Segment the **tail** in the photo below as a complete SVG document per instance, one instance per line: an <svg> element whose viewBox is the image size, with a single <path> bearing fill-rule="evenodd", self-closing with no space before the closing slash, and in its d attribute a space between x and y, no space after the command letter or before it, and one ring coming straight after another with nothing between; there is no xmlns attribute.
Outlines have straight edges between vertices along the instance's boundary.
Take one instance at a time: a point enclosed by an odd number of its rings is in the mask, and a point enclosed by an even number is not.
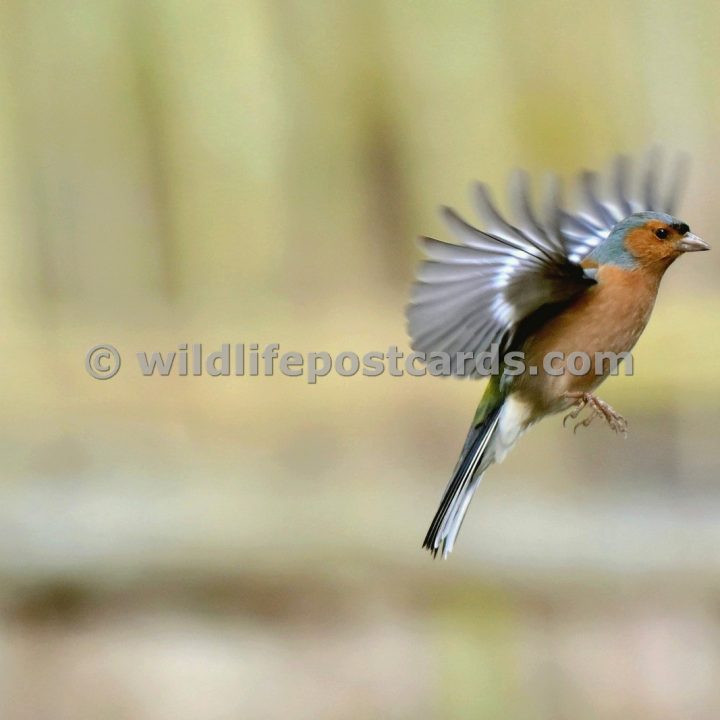
<svg viewBox="0 0 720 720"><path fill-rule="evenodd" d="M498 426L504 401L504 397L491 397L489 405L482 403L468 434L465 444L453 475L446 489L423 543L423 547L428 549L435 557L439 550L445 559L452 550L471 499L485 471L494 460L494 454L491 442Z"/></svg>

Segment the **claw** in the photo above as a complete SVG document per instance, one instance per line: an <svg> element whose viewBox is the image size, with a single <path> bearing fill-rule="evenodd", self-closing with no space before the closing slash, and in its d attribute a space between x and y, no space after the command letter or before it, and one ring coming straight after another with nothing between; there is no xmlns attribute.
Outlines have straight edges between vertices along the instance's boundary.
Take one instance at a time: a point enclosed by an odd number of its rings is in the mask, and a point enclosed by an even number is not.
<svg viewBox="0 0 720 720"><path fill-rule="evenodd" d="M573 434L576 434L578 427L588 427L592 422L598 413L592 412L588 417L581 421L576 424L573 429Z"/></svg>
<svg viewBox="0 0 720 720"><path fill-rule="evenodd" d="M563 419L563 426L565 427L568 419L575 420L588 403L587 399L583 397L580 397L576 408L566 415Z"/></svg>
<svg viewBox="0 0 720 720"><path fill-rule="evenodd" d="M613 431L627 437L628 427L627 421L608 404L591 393L567 393L566 397L577 400L576 407L563 418L563 426L565 426L568 419L576 419L585 407L590 406L592 412L585 419L574 425L573 432L574 434L579 427L588 427L596 417L602 417Z"/></svg>

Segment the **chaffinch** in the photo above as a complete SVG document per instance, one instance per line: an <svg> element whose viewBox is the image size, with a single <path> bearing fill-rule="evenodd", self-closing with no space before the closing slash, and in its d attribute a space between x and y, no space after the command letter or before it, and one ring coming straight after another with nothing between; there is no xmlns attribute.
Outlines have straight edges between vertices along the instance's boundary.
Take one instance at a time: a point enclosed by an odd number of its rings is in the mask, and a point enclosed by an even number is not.
<svg viewBox="0 0 720 720"><path fill-rule="evenodd" d="M575 418L587 407L591 414L578 425L587 426L594 417L603 417L614 431L626 433L626 421L593 393L607 375L611 364L597 361L598 353L629 353L649 321L661 278L669 266L683 253L709 249L708 244L690 232L688 225L673 215L682 176L680 163L673 168L666 193L658 192L661 178L657 155L652 153L635 189L630 159L620 156L614 162L608 193L600 191L598 174L585 170L577 180L584 202L580 210L571 213L561 206L557 181L550 181L544 221L539 220L530 202L528 175L519 171L512 176L509 195L516 219L513 225L498 212L485 185L478 184L473 198L486 230L473 227L448 208L442 210L445 221L460 244L450 244L430 238L421 238L428 259L420 265L407 313L413 349L424 353L448 353L450 374L473 376L481 374L476 358L492 349L500 355L499 371L492 375L476 412L459 459L422 546L446 558L452 550L471 499L485 471L495 462L500 462L525 430L549 414L572 410L564 419ZM567 358L574 352L592 359L587 373L568 372ZM511 374L504 359L514 352L522 352L523 372Z"/></svg>

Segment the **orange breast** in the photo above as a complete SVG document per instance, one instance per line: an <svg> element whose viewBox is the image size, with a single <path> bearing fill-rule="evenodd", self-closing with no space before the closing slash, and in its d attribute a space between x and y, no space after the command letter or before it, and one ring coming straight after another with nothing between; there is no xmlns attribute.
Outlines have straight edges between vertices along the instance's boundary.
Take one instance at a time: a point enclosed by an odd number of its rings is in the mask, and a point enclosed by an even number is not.
<svg viewBox="0 0 720 720"><path fill-rule="evenodd" d="M602 266L598 271L598 284L592 287L559 315L546 323L539 331L528 339L524 345L526 373L514 381L517 392L533 404L538 412L555 412L573 404L562 397L566 392L590 392L600 384L609 371L609 363L597 361L597 353L624 353L632 349L648 322L656 297L660 276L641 269L629 271L615 266ZM584 375L572 374L566 370L566 360L554 359L551 364L553 369L563 371L561 375L551 375L544 372L543 359L551 352L562 353L564 358L574 352L582 352L591 359L590 371ZM526 369L532 365L539 369L534 377Z"/></svg>

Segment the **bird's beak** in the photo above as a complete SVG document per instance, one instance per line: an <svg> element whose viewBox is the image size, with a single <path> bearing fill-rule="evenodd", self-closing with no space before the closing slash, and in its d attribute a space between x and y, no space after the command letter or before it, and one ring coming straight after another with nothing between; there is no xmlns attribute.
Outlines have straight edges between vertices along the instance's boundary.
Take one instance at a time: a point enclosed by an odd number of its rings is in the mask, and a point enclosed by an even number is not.
<svg viewBox="0 0 720 720"><path fill-rule="evenodd" d="M677 248L682 252L689 252L710 250L709 244L697 236L691 233L686 233L677 244Z"/></svg>

